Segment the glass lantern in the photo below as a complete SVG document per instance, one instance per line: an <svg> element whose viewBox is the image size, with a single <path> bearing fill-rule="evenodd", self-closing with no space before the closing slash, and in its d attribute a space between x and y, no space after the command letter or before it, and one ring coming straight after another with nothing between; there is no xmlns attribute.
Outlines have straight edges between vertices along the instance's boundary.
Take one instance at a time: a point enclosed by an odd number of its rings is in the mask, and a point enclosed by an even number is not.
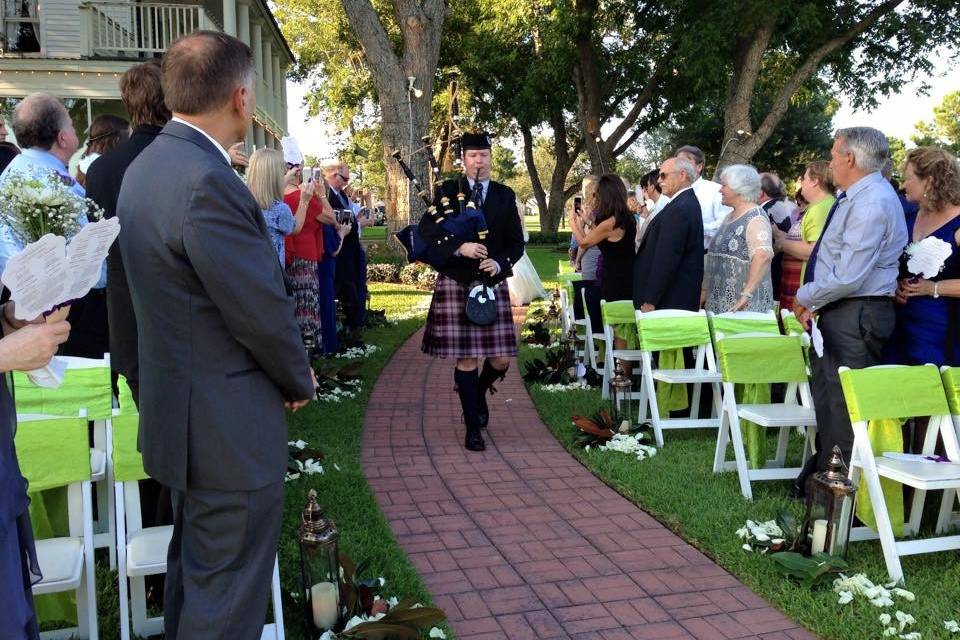
<svg viewBox="0 0 960 640"><path fill-rule="evenodd" d="M856 488L848 478L847 468L843 461L839 447L834 446L825 471L814 474L810 482L802 540L810 540L810 555L822 552L839 557L845 557L855 505Z"/></svg>
<svg viewBox="0 0 960 640"><path fill-rule="evenodd" d="M305 628L312 631L310 637L315 638L336 626L340 616L340 571L338 545L339 534L332 521L326 518L322 507L318 504L316 491L311 489L308 494L308 501L302 512L299 534L302 591L304 595L304 604Z"/></svg>
<svg viewBox="0 0 960 640"><path fill-rule="evenodd" d="M632 428L634 423L632 412L632 380L626 375L622 365L618 363L615 374L609 381L611 409L611 415L618 419L620 432L625 432Z"/></svg>

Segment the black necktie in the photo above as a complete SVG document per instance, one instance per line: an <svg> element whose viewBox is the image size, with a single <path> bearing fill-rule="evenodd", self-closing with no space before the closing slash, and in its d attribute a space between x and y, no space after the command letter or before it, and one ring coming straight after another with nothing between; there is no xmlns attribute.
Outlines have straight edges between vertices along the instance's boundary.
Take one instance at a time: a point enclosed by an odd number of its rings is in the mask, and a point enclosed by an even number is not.
<svg viewBox="0 0 960 640"><path fill-rule="evenodd" d="M479 180L474 182L474 183L471 195L471 200L475 205L478 209L482 207L483 201L483 184Z"/></svg>
<svg viewBox="0 0 960 640"><path fill-rule="evenodd" d="M821 245L821 242L834 215L840 203L846 196L846 192L839 192L829 212L820 235L808 259L804 275L803 284L813 282L817 256Z"/></svg>

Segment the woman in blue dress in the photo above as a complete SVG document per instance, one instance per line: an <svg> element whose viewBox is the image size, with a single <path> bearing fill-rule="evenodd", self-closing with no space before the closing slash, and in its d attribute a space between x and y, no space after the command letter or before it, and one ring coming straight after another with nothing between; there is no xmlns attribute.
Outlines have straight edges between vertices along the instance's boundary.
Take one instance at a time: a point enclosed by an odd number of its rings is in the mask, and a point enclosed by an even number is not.
<svg viewBox="0 0 960 640"><path fill-rule="evenodd" d="M921 147L910 151L906 156L903 187L908 200L919 205L917 214L907 213L907 226L911 243L917 243L929 237L936 238L947 244L951 251L938 275L926 279L909 271L907 253L901 259L901 277L896 295L898 303L897 326L888 349L888 361L912 365L931 363L938 365L960 366L960 163L949 153L934 147Z"/></svg>
<svg viewBox="0 0 960 640"><path fill-rule="evenodd" d="M29 371L44 366L69 335L69 324L63 320L46 324L25 324L15 319L13 303L9 302L2 307L2 338L0 342L0 396L0 603L0 638L14 640L36 640L39 636L31 589L32 585L41 579L28 512L27 484L20 471L14 444L16 414L6 373L15 370Z"/></svg>

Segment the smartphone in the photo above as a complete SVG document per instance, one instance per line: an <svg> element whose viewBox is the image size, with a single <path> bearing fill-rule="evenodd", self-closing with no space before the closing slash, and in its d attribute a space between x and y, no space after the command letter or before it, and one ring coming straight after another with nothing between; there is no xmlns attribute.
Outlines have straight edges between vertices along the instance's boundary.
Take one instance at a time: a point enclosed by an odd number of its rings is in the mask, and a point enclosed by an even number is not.
<svg viewBox="0 0 960 640"><path fill-rule="evenodd" d="M317 167L312 168L311 180L315 182L319 182L321 174L321 168Z"/></svg>
<svg viewBox="0 0 960 640"><path fill-rule="evenodd" d="M576 195L574 198L574 202L573 206L575 212L580 213L582 209L582 196Z"/></svg>

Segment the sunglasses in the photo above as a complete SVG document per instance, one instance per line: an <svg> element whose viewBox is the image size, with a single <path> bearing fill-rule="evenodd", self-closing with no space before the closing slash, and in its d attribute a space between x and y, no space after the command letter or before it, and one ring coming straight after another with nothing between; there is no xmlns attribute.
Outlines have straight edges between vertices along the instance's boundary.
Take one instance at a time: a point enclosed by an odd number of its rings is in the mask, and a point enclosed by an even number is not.
<svg viewBox="0 0 960 640"><path fill-rule="evenodd" d="M337 175L345 182L347 183L350 181L350 177L349 174L345 176L342 174L338 173Z"/></svg>
<svg viewBox="0 0 960 640"><path fill-rule="evenodd" d="M673 171L669 172L659 172L658 177L659 180L662 180L674 173L678 173L680 171Z"/></svg>

